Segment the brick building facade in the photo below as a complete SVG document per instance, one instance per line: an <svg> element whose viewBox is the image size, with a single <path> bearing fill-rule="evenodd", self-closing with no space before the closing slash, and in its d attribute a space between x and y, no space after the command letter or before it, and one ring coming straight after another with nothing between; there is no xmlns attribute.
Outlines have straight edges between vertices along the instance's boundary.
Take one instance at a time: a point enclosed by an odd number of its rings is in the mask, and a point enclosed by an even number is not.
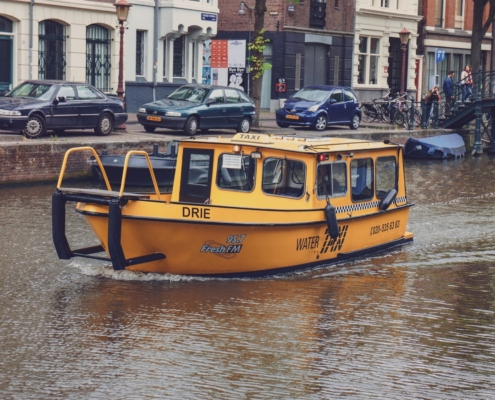
<svg viewBox="0 0 495 400"><path fill-rule="evenodd" d="M269 39L265 53L266 60L272 64L272 69L266 72L263 78L262 108L274 109L278 107L278 98L285 98L300 88L312 84L342 85L352 86L352 74L353 42L355 23L355 6L353 1L333 0L329 1L317 0L301 0L298 5L289 4L288 0L266 0L267 13L265 15L265 38ZM255 4L255 0L218 0L219 12L217 39L243 39L249 42L250 38L254 37L254 13L251 9ZM287 92L279 93L275 91L275 85L280 79L285 79ZM245 3L244 14L238 13L241 3Z"/></svg>
<svg viewBox="0 0 495 400"><path fill-rule="evenodd" d="M424 17L420 23L419 30L421 39L418 44L418 53L424 55L423 82L424 91L428 90L435 81L441 85L447 74L451 70L455 72L454 80L458 81L465 65L470 64L471 44L471 35L473 23L473 1L469 0L420 0L420 11ZM490 69L491 43L492 36L490 28L482 44L482 66L485 71ZM445 51L445 57L441 62L435 63L435 49Z"/></svg>

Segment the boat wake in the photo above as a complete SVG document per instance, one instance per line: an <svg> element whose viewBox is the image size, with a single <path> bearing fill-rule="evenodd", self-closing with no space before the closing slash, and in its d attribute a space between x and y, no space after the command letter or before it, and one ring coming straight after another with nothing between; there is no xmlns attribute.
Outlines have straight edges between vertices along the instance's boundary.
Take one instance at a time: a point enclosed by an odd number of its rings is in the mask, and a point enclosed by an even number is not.
<svg viewBox="0 0 495 400"><path fill-rule="evenodd" d="M79 269L84 275L98 277L121 281L140 281L144 282L155 281L173 282L190 281L197 281L210 280L209 278L177 275L172 274L152 273L147 273L136 271L131 271L127 270L119 271L114 270L111 265L93 265L85 263L80 260L73 260L69 266Z"/></svg>

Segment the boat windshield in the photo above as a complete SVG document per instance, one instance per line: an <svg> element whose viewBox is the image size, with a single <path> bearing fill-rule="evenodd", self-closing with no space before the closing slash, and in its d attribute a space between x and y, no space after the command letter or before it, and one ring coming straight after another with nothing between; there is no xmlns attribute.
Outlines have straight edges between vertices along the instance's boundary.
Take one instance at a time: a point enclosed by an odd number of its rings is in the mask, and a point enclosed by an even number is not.
<svg viewBox="0 0 495 400"><path fill-rule="evenodd" d="M329 93L328 91L319 89L304 88L299 91L292 96L292 99L299 100L313 101L318 102L322 102L328 97Z"/></svg>
<svg viewBox="0 0 495 400"><path fill-rule="evenodd" d="M28 97L37 99L42 100L49 100L52 96L55 90L55 86L47 84L38 84L30 82L25 82L12 90L12 91L5 95L5 97Z"/></svg>
<svg viewBox="0 0 495 400"><path fill-rule="evenodd" d="M182 100L191 102L196 103L202 103L206 97L209 92L209 89L197 87L180 87L172 93L166 98L176 100Z"/></svg>

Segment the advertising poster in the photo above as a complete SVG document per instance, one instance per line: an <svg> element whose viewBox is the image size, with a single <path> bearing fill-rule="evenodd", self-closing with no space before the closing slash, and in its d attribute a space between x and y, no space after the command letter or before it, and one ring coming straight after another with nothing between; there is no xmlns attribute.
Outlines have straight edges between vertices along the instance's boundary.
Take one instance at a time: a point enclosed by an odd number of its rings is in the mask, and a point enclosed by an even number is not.
<svg viewBox="0 0 495 400"><path fill-rule="evenodd" d="M246 69L246 40L209 40L205 42L203 55L204 63L202 80L204 84L210 84L224 86L236 87L246 91L246 84L247 80Z"/></svg>
<svg viewBox="0 0 495 400"><path fill-rule="evenodd" d="M212 83L212 68L208 66L203 66L202 77L202 84L209 85L213 84Z"/></svg>

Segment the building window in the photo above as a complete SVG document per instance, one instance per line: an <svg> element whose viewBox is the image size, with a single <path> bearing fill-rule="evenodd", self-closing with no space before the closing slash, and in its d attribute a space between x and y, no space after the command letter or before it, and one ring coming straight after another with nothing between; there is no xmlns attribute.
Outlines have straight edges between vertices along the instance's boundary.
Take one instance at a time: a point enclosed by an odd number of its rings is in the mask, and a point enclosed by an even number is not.
<svg viewBox="0 0 495 400"><path fill-rule="evenodd" d="M13 38L12 34L13 30L13 24L10 20L0 16L0 95L7 93L12 87L13 77L12 79L13 67Z"/></svg>
<svg viewBox="0 0 495 400"><path fill-rule="evenodd" d="M463 29L464 25L464 0L456 0L456 5L455 24L455 28L458 29Z"/></svg>
<svg viewBox="0 0 495 400"><path fill-rule="evenodd" d="M111 91L110 84L111 65L110 60L111 56L110 47L111 38L108 29L98 25L91 25L86 28L86 82L105 92Z"/></svg>
<svg viewBox="0 0 495 400"><path fill-rule="evenodd" d="M176 38L173 42L173 77L184 77L185 75L184 66L185 40L184 36L180 36L182 37Z"/></svg>
<svg viewBox="0 0 495 400"><path fill-rule="evenodd" d="M142 31L138 30L136 32L136 76L144 76L145 44L145 37L146 31Z"/></svg>
<svg viewBox="0 0 495 400"><path fill-rule="evenodd" d="M39 23L39 38L38 67L39 71L38 75L39 79L48 79L65 80L66 62L66 57L65 48L66 38L65 27L57 22L48 20Z"/></svg>
<svg viewBox="0 0 495 400"><path fill-rule="evenodd" d="M326 0L311 0L310 7L310 28L320 29L324 29L326 25Z"/></svg>
<svg viewBox="0 0 495 400"><path fill-rule="evenodd" d="M443 21L444 7L444 0L435 0L435 27L443 27L444 19Z"/></svg>
<svg viewBox="0 0 495 400"><path fill-rule="evenodd" d="M339 0L335 0L334 8L335 6L335 8L339 8Z"/></svg>
<svg viewBox="0 0 495 400"><path fill-rule="evenodd" d="M358 62L358 84L369 84L374 85L378 83L378 67L380 59L379 54L380 42L378 38L364 37L359 37Z"/></svg>

